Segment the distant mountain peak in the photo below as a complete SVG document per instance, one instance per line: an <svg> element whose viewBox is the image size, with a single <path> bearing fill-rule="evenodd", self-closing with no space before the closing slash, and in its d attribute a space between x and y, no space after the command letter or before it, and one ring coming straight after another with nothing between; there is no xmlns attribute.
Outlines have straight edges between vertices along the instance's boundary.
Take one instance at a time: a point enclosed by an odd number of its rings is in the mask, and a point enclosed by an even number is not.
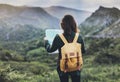
<svg viewBox="0 0 120 82"><path fill-rule="evenodd" d="M107 9L103 6L100 6L99 9Z"/></svg>
<svg viewBox="0 0 120 82"><path fill-rule="evenodd" d="M114 7L110 8L101 6L93 13L92 14L92 15L85 20L80 26L81 26L81 30L85 31L83 30L87 29L86 30L83 34L94 35L108 27L118 20L120 19L120 10L117 8Z"/></svg>
<svg viewBox="0 0 120 82"><path fill-rule="evenodd" d="M70 10L81 12L87 12L92 13L90 11L82 10L77 9L69 7L61 6L51 6L49 7L45 7L48 8L53 8L54 9L55 8L67 10L65 9Z"/></svg>
<svg viewBox="0 0 120 82"><path fill-rule="evenodd" d="M69 14L73 16L76 20L78 24L79 24L85 20L89 15L90 17L91 12L83 10L79 10L72 8L61 6L49 6L51 7L47 7L43 9L45 10L52 15L61 20L64 16L64 15Z"/></svg>
<svg viewBox="0 0 120 82"><path fill-rule="evenodd" d="M120 10L118 8L114 7L105 7L101 6L95 11L98 12L103 12L101 11L107 12L116 13L120 12Z"/></svg>
<svg viewBox="0 0 120 82"><path fill-rule="evenodd" d="M6 4L0 4L0 6L10 6L12 5Z"/></svg>
<svg viewBox="0 0 120 82"><path fill-rule="evenodd" d="M103 16L101 17L106 16L115 17L119 18L120 16L120 10L118 8L114 7L110 8L101 6L91 15L94 16Z"/></svg>

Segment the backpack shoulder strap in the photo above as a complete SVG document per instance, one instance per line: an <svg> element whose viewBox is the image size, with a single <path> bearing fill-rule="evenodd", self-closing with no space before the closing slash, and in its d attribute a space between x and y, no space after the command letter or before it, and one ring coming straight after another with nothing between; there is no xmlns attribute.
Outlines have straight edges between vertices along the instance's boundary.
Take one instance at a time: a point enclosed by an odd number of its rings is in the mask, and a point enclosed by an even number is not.
<svg viewBox="0 0 120 82"><path fill-rule="evenodd" d="M79 33L76 33L75 36L74 40L73 41L73 42L77 42L79 35Z"/></svg>
<svg viewBox="0 0 120 82"><path fill-rule="evenodd" d="M63 35L64 34L59 34L60 37L65 44L68 43L68 42Z"/></svg>

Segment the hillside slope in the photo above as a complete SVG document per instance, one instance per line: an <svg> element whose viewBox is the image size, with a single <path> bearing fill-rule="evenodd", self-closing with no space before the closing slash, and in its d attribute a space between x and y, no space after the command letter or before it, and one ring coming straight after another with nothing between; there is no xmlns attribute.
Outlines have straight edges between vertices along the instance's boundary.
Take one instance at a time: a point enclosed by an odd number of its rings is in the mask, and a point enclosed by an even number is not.
<svg viewBox="0 0 120 82"><path fill-rule="evenodd" d="M92 15L85 20L82 24L79 25L81 26L79 26L83 35L89 35L87 36L91 35L94 35L108 27L114 23L118 20L120 19L120 10L116 8L112 7L114 8L107 8L100 6L99 9L98 9L93 13L92 14Z"/></svg>
<svg viewBox="0 0 120 82"><path fill-rule="evenodd" d="M97 37L102 37L103 38L107 37L110 38L108 37L115 38L120 38L120 19L114 23L113 24L102 31L95 35Z"/></svg>

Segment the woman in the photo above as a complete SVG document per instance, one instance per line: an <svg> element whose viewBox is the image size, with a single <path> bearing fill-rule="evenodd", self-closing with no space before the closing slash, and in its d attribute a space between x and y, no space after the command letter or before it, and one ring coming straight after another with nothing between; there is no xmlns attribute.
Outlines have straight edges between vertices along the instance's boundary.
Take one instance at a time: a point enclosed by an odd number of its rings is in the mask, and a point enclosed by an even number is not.
<svg viewBox="0 0 120 82"><path fill-rule="evenodd" d="M52 46L50 45L48 41L45 41L45 47L48 52L53 52L57 50L57 48L59 52L58 61L57 66L58 64L57 69L57 70L60 80L60 82L68 82L69 80L69 75L71 78L72 82L80 82L80 76L81 70L74 71L70 72L64 72L60 70L60 66L61 52L61 47L64 46L64 43L61 39L59 35L56 35L53 41ZM75 36L75 33L79 32L78 31L76 23L74 19L71 15L65 15L63 19L62 18L61 26L64 32L63 33L64 36L69 43L71 43L73 40ZM81 49L83 54L85 52L84 45L84 43L82 37L79 35L77 42L81 44L82 45Z"/></svg>

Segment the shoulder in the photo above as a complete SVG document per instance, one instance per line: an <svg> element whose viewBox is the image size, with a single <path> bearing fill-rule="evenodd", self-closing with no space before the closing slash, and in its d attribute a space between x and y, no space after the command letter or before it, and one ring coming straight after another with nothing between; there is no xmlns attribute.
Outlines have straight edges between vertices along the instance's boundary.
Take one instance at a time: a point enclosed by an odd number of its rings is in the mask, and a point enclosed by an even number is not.
<svg viewBox="0 0 120 82"><path fill-rule="evenodd" d="M83 37L81 35L80 33L76 33L78 37L78 39Z"/></svg>
<svg viewBox="0 0 120 82"><path fill-rule="evenodd" d="M59 38L60 34L56 34L55 38Z"/></svg>
<svg viewBox="0 0 120 82"><path fill-rule="evenodd" d="M82 38L82 36L79 32L79 37Z"/></svg>
<svg viewBox="0 0 120 82"><path fill-rule="evenodd" d="M60 34L56 34L55 39L58 40L60 39Z"/></svg>
<svg viewBox="0 0 120 82"><path fill-rule="evenodd" d="M84 41L83 40L82 35L80 33L78 37L78 42Z"/></svg>

